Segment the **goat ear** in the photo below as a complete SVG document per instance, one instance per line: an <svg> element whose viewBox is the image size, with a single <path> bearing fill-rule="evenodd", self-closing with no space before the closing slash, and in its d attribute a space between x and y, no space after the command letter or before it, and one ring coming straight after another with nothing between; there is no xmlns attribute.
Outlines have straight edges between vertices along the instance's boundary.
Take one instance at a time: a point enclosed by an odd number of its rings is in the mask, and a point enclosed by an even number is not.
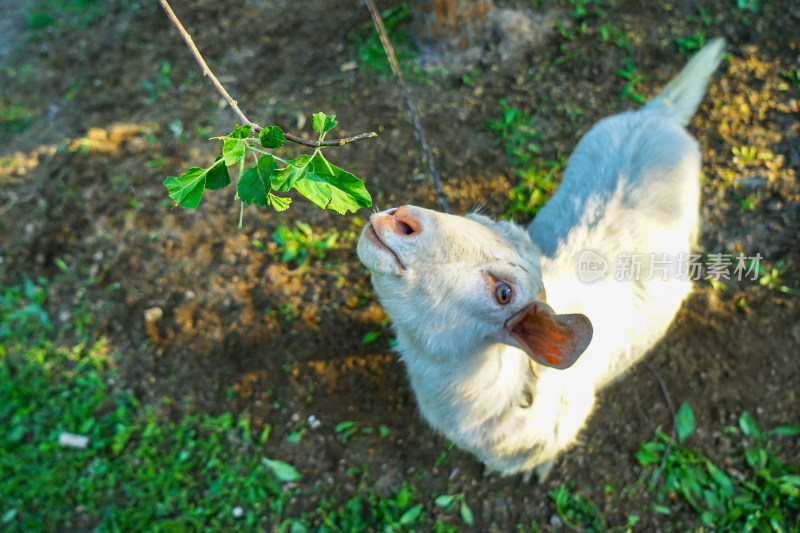
<svg viewBox="0 0 800 533"><path fill-rule="evenodd" d="M506 326L507 331L527 353L532 360L543 365L559 369L565 369L571 366L585 350L591 341L593 333L592 324L586 316L581 314L572 314L556 315L548 305L541 302L534 302L509 321Z"/></svg>

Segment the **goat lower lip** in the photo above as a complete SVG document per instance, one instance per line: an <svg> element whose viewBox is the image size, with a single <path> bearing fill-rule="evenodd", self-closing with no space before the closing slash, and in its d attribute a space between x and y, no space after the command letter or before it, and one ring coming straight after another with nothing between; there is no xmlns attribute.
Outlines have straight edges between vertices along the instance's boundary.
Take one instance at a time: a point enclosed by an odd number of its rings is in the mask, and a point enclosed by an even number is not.
<svg viewBox="0 0 800 533"><path fill-rule="evenodd" d="M385 244L378 234L374 227L375 226L370 225L368 235L369 240L378 247L389 252L395 260L399 271L405 271L406 269L405 265L402 262L395 251Z"/></svg>

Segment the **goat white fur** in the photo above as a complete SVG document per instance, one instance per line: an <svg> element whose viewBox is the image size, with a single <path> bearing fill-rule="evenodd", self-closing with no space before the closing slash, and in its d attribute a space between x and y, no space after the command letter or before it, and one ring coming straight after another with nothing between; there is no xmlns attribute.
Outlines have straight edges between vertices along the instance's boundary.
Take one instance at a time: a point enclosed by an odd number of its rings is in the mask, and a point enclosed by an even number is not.
<svg viewBox="0 0 800 533"><path fill-rule="evenodd" d="M569 161L560 187L526 231L511 222L498 222L481 215L451 216L409 205L373 214L358 243L358 257L372 272L372 283L396 330L398 347L424 419L460 447L476 455L489 469L504 474L526 472L552 459L572 444L594 408L596 391L630 367L662 336L691 288L691 282L674 271L677 254L686 254L694 246L698 227L700 153L698 144L684 129L702 99L705 85L721 59L725 43L719 38L702 49L664 90L639 111L619 114L598 122L580 141ZM648 280L648 261L643 262L639 279L616 281L613 271L588 284L578 277L579 257L588 250L612 264L619 253L670 254L673 270Z"/></svg>

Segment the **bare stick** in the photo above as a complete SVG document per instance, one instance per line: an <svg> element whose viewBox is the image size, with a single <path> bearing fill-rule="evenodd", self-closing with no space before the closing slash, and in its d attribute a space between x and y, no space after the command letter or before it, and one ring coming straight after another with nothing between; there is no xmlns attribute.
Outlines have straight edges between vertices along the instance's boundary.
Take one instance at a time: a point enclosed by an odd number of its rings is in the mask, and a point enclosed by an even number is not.
<svg viewBox="0 0 800 533"><path fill-rule="evenodd" d="M233 99L208 66L193 41L190 35L185 29L166 0L158 0L161 6L174 26L178 31L202 70L203 75L209 77L215 87L220 94L231 107L244 125L249 125L254 133L261 131L263 127L249 120L239 107L237 101ZM345 138L321 141L316 141L300 138L290 133L284 132L285 139L298 144L312 147L333 146L340 146L378 136L373 131Z"/></svg>
<svg viewBox="0 0 800 533"><path fill-rule="evenodd" d="M408 108L408 113L413 125L414 134L422 149L423 161L427 164L432 182L436 190L438 200L444 212L449 213L446 196L441 187L441 176L435 166L433 156L425 137L424 132L420 124L417 112L404 81L392 44L389 40L379 12L373 0L365 0L386 55Z"/></svg>
<svg viewBox="0 0 800 533"><path fill-rule="evenodd" d="M345 138L320 141L314 141L298 137L288 132L283 132L286 139L299 144L312 147L333 146L342 146L351 143L378 136L375 132L369 132ZM259 129L261 128L256 125Z"/></svg>
<svg viewBox="0 0 800 533"><path fill-rule="evenodd" d="M671 451L673 443L677 440L677 417L675 408L668 390L664 381L656 369L647 361L643 359L642 363L653 376L658 384L672 417L672 431L659 467L650 486L655 486L665 466L668 457Z"/></svg>

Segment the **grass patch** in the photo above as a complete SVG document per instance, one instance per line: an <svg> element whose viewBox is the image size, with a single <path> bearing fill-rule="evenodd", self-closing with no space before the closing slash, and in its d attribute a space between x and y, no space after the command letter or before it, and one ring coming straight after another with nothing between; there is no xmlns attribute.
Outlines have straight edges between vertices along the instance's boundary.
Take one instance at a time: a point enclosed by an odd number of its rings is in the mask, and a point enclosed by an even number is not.
<svg viewBox="0 0 800 533"><path fill-rule="evenodd" d="M340 245L340 234L333 229L320 235L316 235L310 225L299 220L292 229L285 225L279 225L272 236L273 241L277 244L281 262L295 264L295 266L303 264L306 260L312 257L322 259L326 258L326 252L338 249Z"/></svg>
<svg viewBox="0 0 800 533"><path fill-rule="evenodd" d="M163 414L165 405L142 407L131 394L113 388L116 376L113 354L104 339L67 326L56 331L43 308L47 284L45 280L29 281L4 289L0 302L0 328L3 342L0 348L0 422L7 431L0 432L0 471L4 472L0 490L0 527L5 531L112 530L173 530L228 529L236 526L256 528L264 518L278 519L291 492L283 491L279 477L263 461L264 457L250 435L247 416L237 419L229 412L220 416L194 415L173 422ZM88 447L78 448L60 445L59 438L66 432L88 437ZM91 320L78 316L75 322Z"/></svg>
<svg viewBox="0 0 800 533"><path fill-rule="evenodd" d="M559 519L568 527L573 530L589 533L597 533L612 530L608 525L604 517L593 503L578 493L572 491L563 484L557 488L548 492L548 495L552 501ZM632 531L634 526L640 521L639 515L630 515L625 525L613 528L614 531Z"/></svg>
<svg viewBox="0 0 800 533"><path fill-rule="evenodd" d="M35 0L28 3L26 15L26 25L29 32L29 38L33 40L40 40L45 38L49 35L58 34L78 29L85 29L102 19L108 13L109 3L101 0ZM125 9L137 11L148 6L140 0L125 0L122 4Z"/></svg>
<svg viewBox="0 0 800 533"><path fill-rule="evenodd" d="M519 217L525 219L531 219L552 195L557 187L561 173L566 166L566 158L559 153L554 160L541 157L542 149L540 143L542 136L530 112L513 107L503 98L499 104L499 118L487 122L487 127L497 135L497 143L503 146L513 171L520 179L519 183L508 191L508 203L504 210L504 216L508 218Z"/></svg>
<svg viewBox="0 0 800 533"><path fill-rule="evenodd" d="M662 432L656 430L656 438L641 445L636 457L642 466L651 466L650 482L657 495L652 509L669 517L680 507L689 505L703 525L718 531L800 531L800 468L781 461L777 455L781 438L800 437L800 426L780 426L770 431L762 431L752 416L745 411L739 419L738 427L727 427L725 433L738 440L736 454L721 467L699 452L683 445L694 430L694 418L687 403L679 409L678 442L669 444L670 438Z"/></svg>
<svg viewBox="0 0 800 533"><path fill-rule="evenodd" d="M409 35L405 28L410 20L412 11L408 3L404 2L397 6L389 8L380 13L387 33L391 41L400 64L404 72L410 72L409 68L413 63L416 52ZM349 38L356 46L356 61L359 67L369 72L374 72L386 77L392 76L391 68L373 23L371 21L362 27L359 32L351 32Z"/></svg>
<svg viewBox="0 0 800 533"><path fill-rule="evenodd" d="M17 133L21 133L26 130L33 120L34 116L33 110L25 104L20 104L7 102L6 99L0 96L0 131L13 134Z"/></svg>

